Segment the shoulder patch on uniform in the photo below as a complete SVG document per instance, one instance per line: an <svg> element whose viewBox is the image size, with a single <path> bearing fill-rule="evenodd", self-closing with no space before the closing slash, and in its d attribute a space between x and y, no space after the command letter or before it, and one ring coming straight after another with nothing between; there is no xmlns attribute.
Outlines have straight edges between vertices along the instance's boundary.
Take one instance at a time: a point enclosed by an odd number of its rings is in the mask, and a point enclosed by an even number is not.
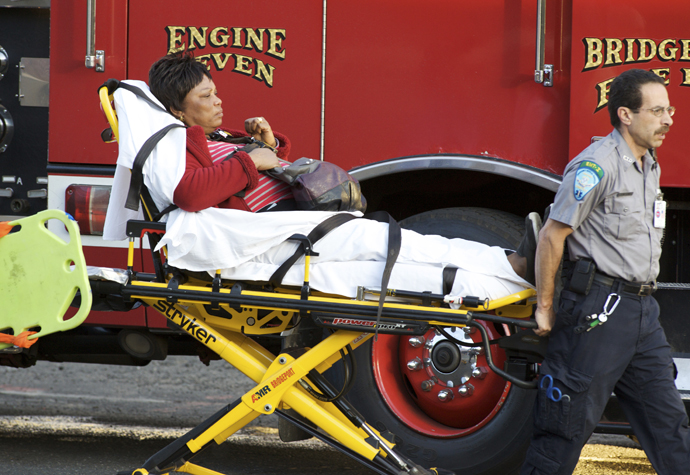
<svg viewBox="0 0 690 475"><path fill-rule="evenodd" d="M580 163L580 165L576 172L574 183L574 196L577 201L581 201L601 180L604 176L604 172L602 168L594 162L586 160Z"/></svg>

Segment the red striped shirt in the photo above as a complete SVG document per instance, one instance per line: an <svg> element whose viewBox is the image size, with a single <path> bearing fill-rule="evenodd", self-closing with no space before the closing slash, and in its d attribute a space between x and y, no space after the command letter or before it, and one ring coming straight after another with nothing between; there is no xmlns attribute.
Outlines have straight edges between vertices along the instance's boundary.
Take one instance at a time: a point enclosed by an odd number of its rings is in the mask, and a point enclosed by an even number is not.
<svg viewBox="0 0 690 475"><path fill-rule="evenodd" d="M258 186L252 190L247 192L244 198L245 202L253 213L269 205L285 199L293 198L292 190L288 184L260 172ZM211 156L214 163L222 160L230 153L241 147L241 145L212 141L208 140L208 145ZM280 162L283 167L288 166L288 163Z"/></svg>

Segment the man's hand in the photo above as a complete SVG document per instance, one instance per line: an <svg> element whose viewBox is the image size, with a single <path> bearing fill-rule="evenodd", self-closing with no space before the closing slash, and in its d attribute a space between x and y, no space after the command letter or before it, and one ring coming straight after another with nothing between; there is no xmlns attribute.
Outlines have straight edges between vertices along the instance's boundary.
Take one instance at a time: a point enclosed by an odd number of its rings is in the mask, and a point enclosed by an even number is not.
<svg viewBox="0 0 690 475"><path fill-rule="evenodd" d="M547 310L543 309L538 306L535 312L535 318L539 328L533 330L539 337L544 337L549 335L555 323L556 315L552 307Z"/></svg>
<svg viewBox="0 0 690 475"><path fill-rule="evenodd" d="M271 169L281 165L277 156L274 152L267 148L257 148L248 153L248 154L252 160L259 171Z"/></svg>
<svg viewBox="0 0 690 475"><path fill-rule="evenodd" d="M246 132L254 137L254 139L259 140L270 146L275 148L277 144L270 125L263 117L253 117L245 120L245 128Z"/></svg>

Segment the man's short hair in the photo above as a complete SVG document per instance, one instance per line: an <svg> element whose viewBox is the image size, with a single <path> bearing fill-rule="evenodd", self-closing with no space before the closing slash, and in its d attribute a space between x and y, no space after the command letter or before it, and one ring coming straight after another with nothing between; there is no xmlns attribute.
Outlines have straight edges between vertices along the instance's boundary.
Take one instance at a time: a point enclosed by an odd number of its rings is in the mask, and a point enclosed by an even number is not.
<svg viewBox="0 0 690 475"><path fill-rule="evenodd" d="M638 110L642 105L642 96L641 89L643 85L650 83L658 83L665 86L664 79L652 72L640 69L632 69L622 73L614 79L610 87L609 94L608 109L612 126L618 128L620 124L620 119L618 116L618 109L621 107L626 107L632 110Z"/></svg>
<svg viewBox="0 0 690 475"><path fill-rule="evenodd" d="M149 69L149 86L151 91L171 114L171 108L182 111L182 104L188 93L202 81L204 76L212 79L207 67L195 59L192 53L188 52L170 53L159 59Z"/></svg>

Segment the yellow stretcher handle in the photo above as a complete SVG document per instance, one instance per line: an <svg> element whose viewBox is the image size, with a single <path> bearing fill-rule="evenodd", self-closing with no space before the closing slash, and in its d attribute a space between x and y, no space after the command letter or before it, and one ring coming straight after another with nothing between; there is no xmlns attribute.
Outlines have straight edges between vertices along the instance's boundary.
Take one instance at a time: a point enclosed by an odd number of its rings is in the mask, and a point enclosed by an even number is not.
<svg viewBox="0 0 690 475"><path fill-rule="evenodd" d="M119 132L118 121L116 113L112 106L112 102L113 96L108 94L108 89L106 86L102 86L99 90L99 96L104 114L105 114L108 121L111 129L116 140L119 142Z"/></svg>

